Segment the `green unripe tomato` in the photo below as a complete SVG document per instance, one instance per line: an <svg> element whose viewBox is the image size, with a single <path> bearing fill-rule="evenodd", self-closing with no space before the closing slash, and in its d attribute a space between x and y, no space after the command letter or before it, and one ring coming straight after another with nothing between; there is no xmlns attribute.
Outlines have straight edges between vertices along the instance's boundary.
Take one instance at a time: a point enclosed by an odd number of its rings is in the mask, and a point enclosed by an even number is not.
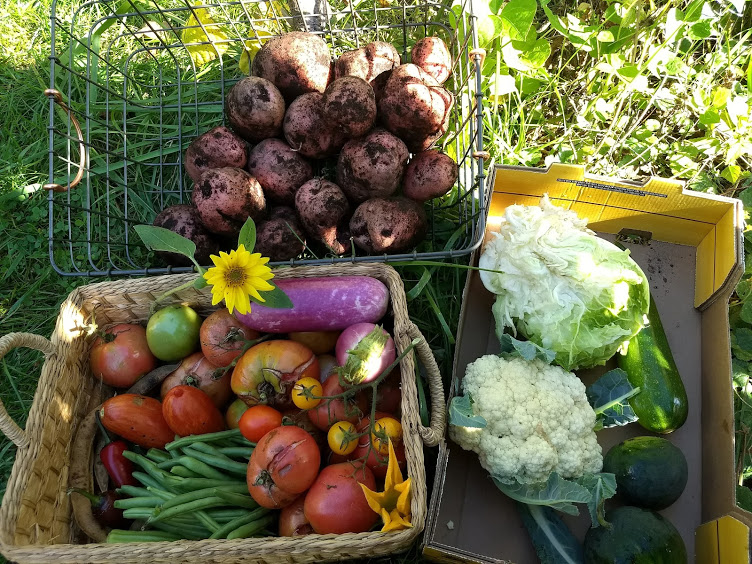
<svg viewBox="0 0 752 564"><path fill-rule="evenodd" d="M200 345L199 336L202 320L198 313L189 306L181 305L171 305L156 311L149 319L146 329L146 337L149 348L156 357L163 361L174 361L184 358L198 349Z"/></svg>

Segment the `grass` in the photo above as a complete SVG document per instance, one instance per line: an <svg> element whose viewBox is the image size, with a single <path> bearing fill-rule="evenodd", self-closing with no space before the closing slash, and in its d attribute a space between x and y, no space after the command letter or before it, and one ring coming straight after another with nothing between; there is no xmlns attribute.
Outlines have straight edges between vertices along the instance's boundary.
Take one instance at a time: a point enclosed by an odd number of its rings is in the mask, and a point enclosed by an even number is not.
<svg viewBox="0 0 752 564"><path fill-rule="evenodd" d="M565 0L540 1L533 17L522 8L528 2L493 0L486 6L479 0L481 41L488 53L483 68L483 86L489 102L484 118L486 147L496 162L539 167L556 161L586 164L591 172L637 178L653 175L681 178L700 191L741 197L752 205L750 162L752 158L752 55L750 37L752 4L725 0L648 2L597 0L587 3ZM0 105L3 109L0 157L0 334L27 332L50 336L60 303L75 286L89 282L85 277L62 278L51 268L47 248L49 202L39 186L48 181L48 144L49 102L41 93L49 86L50 0L7 1L0 6ZM166 89L154 72L155 64L168 65L166 53L128 58L136 46L110 29L98 28L95 42L114 45L109 55L120 63L126 59L139 83L131 85L127 95L139 103L106 105L102 89L89 90L91 131L110 134L92 142L91 157L93 206L106 206L108 193L121 207L111 214L125 213L135 221L150 221L158 207L184 196L187 185L179 183L175 156L187 140L221 118L221 107L215 103L217 83L194 89L194 76L207 80L235 73L240 46L234 43L224 55L227 68L214 61L204 68L194 68L184 51L178 62L186 68L182 85ZM462 270L416 265L402 268L412 319L428 339L448 383L464 276ZM14 350L0 362L0 396L10 416L23 427L34 393L43 357L34 351ZM55 207L52 224L58 250L66 239L75 239L71 252L58 251L54 259L63 266L108 266L102 245L93 244L91 257L87 257L87 225L76 212L81 191L72 194L70 227L66 206ZM745 391L752 367L752 299L749 256L745 287L733 300L734 353L738 390ZM67 80L59 67L55 84L78 112L87 113L85 84ZM82 47L61 31L55 45L61 59L80 71ZM15 447L4 438L0 443L0 487L4 488L14 460ZM79 11L75 31L81 39L103 12L98 5ZM153 101L170 104L179 98L197 105L189 113L159 112ZM127 88L120 74L101 64L99 71L115 94ZM127 138L130 154L141 154L142 164L122 166L123 140ZM106 217L96 216L91 230L96 239L108 234ZM73 11L71 0L61 0L57 5L60 21L69 22ZM111 241L123 242L122 221L111 222ZM752 409L736 413L749 412L736 428L752 429ZM66 154L67 141L56 133L55 152ZM385 22L399 22L400 9L382 13ZM134 245L131 260L137 264L148 258ZM415 549L395 561L413 562L419 558ZM166 200L159 197L159 185L174 186ZM185 24L185 17L169 16L160 23ZM120 246L116 267L130 266ZM124 174L131 189L125 207ZM56 178L65 178L65 167L56 168ZM127 3L110 3L113 10Z"/></svg>

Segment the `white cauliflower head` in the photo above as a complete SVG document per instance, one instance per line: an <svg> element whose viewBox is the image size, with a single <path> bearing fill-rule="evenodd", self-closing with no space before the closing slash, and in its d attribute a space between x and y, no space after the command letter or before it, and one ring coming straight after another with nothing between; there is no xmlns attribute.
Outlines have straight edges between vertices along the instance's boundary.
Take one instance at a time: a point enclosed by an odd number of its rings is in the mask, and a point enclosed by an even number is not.
<svg viewBox="0 0 752 564"><path fill-rule="evenodd" d="M519 357L504 358L494 355L484 355L468 365L462 384L464 395L472 397L474 414L482 416L488 422L483 429L450 425L450 437L463 448L476 452L483 467L502 481L516 480L521 483L545 482L554 470L563 478L577 478L585 474L601 472L602 466L602 452L595 433L596 414L586 398L586 387L576 375L539 359L529 360Z"/></svg>

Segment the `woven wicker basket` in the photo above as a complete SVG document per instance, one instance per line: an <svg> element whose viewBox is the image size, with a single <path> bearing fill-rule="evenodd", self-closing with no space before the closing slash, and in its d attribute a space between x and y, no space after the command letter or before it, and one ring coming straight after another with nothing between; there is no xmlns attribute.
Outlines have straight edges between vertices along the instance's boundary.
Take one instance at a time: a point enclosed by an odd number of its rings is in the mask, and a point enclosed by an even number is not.
<svg viewBox="0 0 752 564"><path fill-rule="evenodd" d="M71 504L67 494L72 438L91 405L95 405L113 392L95 382L88 367L88 338L79 330L94 312L99 327L119 322L146 321L153 298L195 276L167 276L93 284L81 287L71 293L63 304L51 339L19 332L0 338L0 358L14 347L29 347L45 352L46 359L25 430L18 428L0 404L0 429L19 447L0 511L0 553L13 562L116 562L120 564L142 562L262 562L267 563L316 562L383 555L407 549L423 529L427 510L427 492L422 444L435 445L443 435L445 420L441 378L429 348L423 339L415 351L427 370L431 396L431 428L420 425L413 355L406 355L402 362L402 420L408 472L413 481L412 518L414 527L408 530L388 533L375 532L337 535L312 535L296 538L271 538L114 544L87 543L72 518ZM394 269L381 263L360 265L281 268L275 272L277 278L349 275L371 276L382 281L390 291L395 343L401 352L421 332L409 321L402 281ZM190 289L170 296L174 302L188 303L204 315L212 311L210 291Z"/></svg>

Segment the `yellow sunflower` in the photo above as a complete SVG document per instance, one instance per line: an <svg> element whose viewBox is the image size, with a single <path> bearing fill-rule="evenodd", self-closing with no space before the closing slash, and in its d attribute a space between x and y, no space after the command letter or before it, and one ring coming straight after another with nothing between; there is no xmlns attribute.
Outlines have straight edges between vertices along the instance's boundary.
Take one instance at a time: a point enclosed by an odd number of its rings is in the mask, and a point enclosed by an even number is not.
<svg viewBox="0 0 752 564"><path fill-rule="evenodd" d="M266 301L259 292L273 290L274 286L266 282L275 276L266 264L269 260L268 256L263 258L260 253L249 253L241 243L237 250L233 250L228 254L222 251L218 255L210 255L215 266L208 269L203 275L208 284L212 286L212 305L216 305L224 299L226 306L231 314L235 310L241 314L249 313L251 308L249 295L261 302Z"/></svg>

